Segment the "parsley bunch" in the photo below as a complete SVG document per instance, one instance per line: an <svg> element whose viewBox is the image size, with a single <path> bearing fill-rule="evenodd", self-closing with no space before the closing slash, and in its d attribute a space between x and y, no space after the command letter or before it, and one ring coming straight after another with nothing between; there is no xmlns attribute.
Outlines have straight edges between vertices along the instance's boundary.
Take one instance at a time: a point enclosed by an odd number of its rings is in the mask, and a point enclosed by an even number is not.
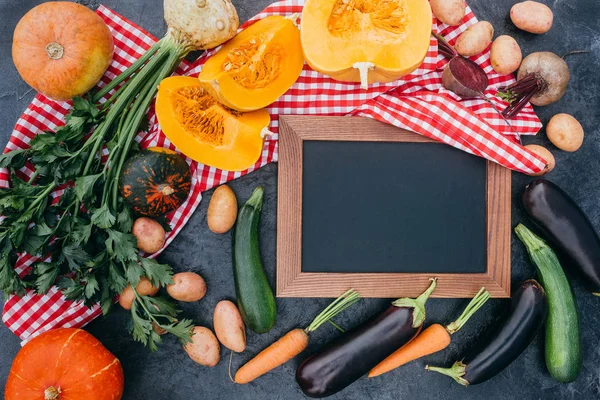
<svg viewBox="0 0 600 400"><path fill-rule="evenodd" d="M0 156L0 166L11 170L11 187L0 191L0 214L3 218L0 223L0 289L7 294L24 295L29 288L45 294L55 284L69 300L83 301L88 307L99 303L104 314L109 312L117 296L130 284L134 288L144 275L157 287L172 283L172 270L169 266L139 255L136 238L132 235L133 214L118 193L118 180L124 163L136 148L135 137L143 124L147 110L161 80L172 72L180 61L176 54L155 45L137 62L94 96L73 98L73 107L66 118L66 123L55 131L35 135L28 149L12 151ZM178 337L185 343L190 341L192 324L190 320L177 320L178 310L168 298L140 296L136 291L132 310L132 332L135 339L156 350L162 339L152 328L153 324ZM14 269L18 254L40 255L44 261L36 263L20 277ZM15 173L27 164L36 171L26 182ZM99 100L128 78L130 78L101 105ZM58 200L53 200L52 194L59 189L64 190ZM103 150L108 149L108 157L103 157Z"/></svg>

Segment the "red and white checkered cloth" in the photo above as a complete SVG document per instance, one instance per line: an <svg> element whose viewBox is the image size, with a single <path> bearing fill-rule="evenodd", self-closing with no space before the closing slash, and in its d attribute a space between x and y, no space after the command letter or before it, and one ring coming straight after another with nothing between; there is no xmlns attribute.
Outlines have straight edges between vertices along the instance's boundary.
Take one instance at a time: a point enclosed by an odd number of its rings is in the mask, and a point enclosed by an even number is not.
<svg viewBox="0 0 600 400"><path fill-rule="evenodd" d="M446 62L437 52L437 43L432 39L429 51L423 65L411 75L390 83L372 85L367 91L360 89L358 84L337 82L312 70L306 64L299 79L291 89L269 108L272 119L271 130L277 134L279 115L292 114L365 116L408 129L522 172L538 172L544 167L544 161L516 143L515 135L533 135L542 125L529 105L512 122L512 128L507 126L489 104L482 100L461 100L443 88L441 83L442 69ZM22 298L10 296L4 305L3 322L25 342L38 334L57 327L81 327L101 314L99 307L88 308L81 304L67 301L55 287L46 295L38 295L32 292ZM277 160L277 135L267 138L260 160L249 170L242 172L223 171L187 160L191 167L193 178L191 194L187 201L168 218L172 229L167 238L167 245L172 241L188 220L200 202L202 192L229 181ZM102 6L97 11L111 29L115 40L114 59L101 84L107 83L143 54L157 39L106 7ZM17 123L5 151L28 147L30 140L37 134L46 130L53 130L62 123L71 104L52 101L38 94ZM513 82L512 76L499 76L491 69L488 51L473 59L485 69L490 79L490 86L486 93L500 110L507 105L495 97L495 89ZM142 147L157 146L174 148L159 129L153 107L149 112L150 131L140 133L137 138ZM273 4L245 24L247 26L260 19L270 15L291 15L302 11L303 0L291 0ZM463 24L458 27L449 27L434 20L434 28L451 42L463 31L477 21L469 8ZM175 74L196 75L213 52L204 53L194 64L183 62ZM16 269L23 274L38 258L25 254L20 257ZM0 185L8 187L9 175L5 169L0 171ZM19 172L24 179L34 171L26 166Z"/></svg>

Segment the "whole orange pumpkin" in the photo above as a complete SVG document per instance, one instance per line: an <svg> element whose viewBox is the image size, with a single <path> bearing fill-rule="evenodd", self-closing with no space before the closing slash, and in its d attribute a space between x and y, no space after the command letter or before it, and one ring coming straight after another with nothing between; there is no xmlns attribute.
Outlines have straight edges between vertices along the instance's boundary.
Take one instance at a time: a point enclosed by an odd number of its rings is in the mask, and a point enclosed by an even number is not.
<svg viewBox="0 0 600 400"><path fill-rule="evenodd" d="M96 85L110 64L114 49L113 38L107 26L99 16L85 6L69 2L48 2L31 9L20 21L15 28L12 52L13 60L18 71L24 80L32 87L46 96L56 100L68 100L75 96L82 95Z"/></svg>
<svg viewBox="0 0 600 400"><path fill-rule="evenodd" d="M18 353L13 363L6 383L5 400L117 400L122 398L124 381L123 371L119 360L104 347L95 337L83 330L68 328L62 328L44 333L28 342Z"/></svg>

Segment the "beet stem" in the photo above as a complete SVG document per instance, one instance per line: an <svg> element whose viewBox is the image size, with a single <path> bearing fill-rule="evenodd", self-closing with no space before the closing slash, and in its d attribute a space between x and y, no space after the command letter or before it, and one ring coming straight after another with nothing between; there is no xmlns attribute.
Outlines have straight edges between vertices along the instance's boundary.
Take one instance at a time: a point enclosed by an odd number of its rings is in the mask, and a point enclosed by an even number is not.
<svg viewBox="0 0 600 400"><path fill-rule="evenodd" d="M451 59L457 56L458 54L450 44L446 41L444 37L432 31L431 34L437 39L438 43L438 52L448 59Z"/></svg>
<svg viewBox="0 0 600 400"><path fill-rule="evenodd" d="M582 54L588 54L591 52L587 50L574 50L576 51L571 51L562 56L562 58L563 60L567 58L568 56Z"/></svg>
<svg viewBox="0 0 600 400"><path fill-rule="evenodd" d="M534 95L546 89L547 83L535 73L530 73L518 81L506 87L502 88L498 91L497 96L510 103L503 111L502 114L505 118L510 119L517 115L520 111L529 101Z"/></svg>

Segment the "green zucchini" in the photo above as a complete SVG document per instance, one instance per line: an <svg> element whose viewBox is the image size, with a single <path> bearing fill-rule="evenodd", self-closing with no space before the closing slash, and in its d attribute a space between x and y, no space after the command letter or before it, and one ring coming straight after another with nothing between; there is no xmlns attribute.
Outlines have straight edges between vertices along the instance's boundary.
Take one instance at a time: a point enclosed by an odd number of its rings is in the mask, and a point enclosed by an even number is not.
<svg viewBox="0 0 600 400"><path fill-rule="evenodd" d="M250 329L258 333L268 332L276 322L276 306L274 296L267 279L260 256L259 241L259 224L264 192L263 187L257 187L249 199L239 212L233 236L233 267L238 306L243 320Z"/></svg>
<svg viewBox="0 0 600 400"><path fill-rule="evenodd" d="M540 238L520 223L515 230L518 237L525 245L539 275L541 284L546 292L548 304L548 314L546 323L545 352L546 364L549 372L554 379L560 382L566 383L574 381L580 372L582 361L579 320L576 303L569 283L554 251Z"/></svg>

